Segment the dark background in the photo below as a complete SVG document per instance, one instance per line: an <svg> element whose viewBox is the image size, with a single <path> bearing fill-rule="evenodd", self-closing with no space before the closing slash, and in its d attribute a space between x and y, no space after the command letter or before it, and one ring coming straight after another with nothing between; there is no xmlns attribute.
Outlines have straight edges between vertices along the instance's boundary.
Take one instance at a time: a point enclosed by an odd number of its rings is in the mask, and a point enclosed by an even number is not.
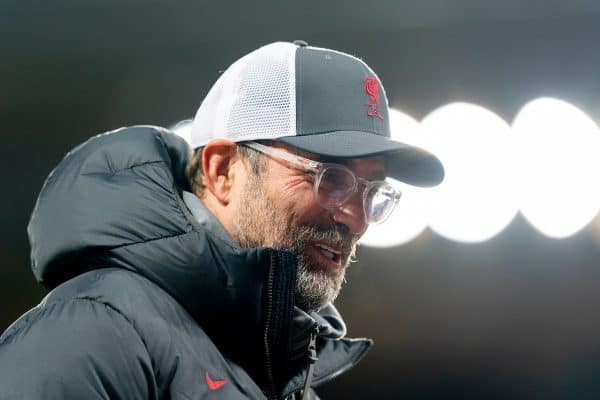
<svg viewBox="0 0 600 400"><path fill-rule="evenodd" d="M469 0L274 2L239 1L60 1L46 2L0 2L0 93L2 194L1 199L0 332L46 293L35 281L29 269L26 224L43 180L69 149L96 133L131 124L169 125L192 115L215 79L235 59L261 45L278 40L303 39L314 45L341 50L361 57L375 69L385 85L391 105L419 119L436 108L453 101L468 101L489 108L510 123L524 103L541 96L554 96L570 102L600 122L600 1L479 1ZM561 240L545 238L518 215L508 228L489 241L478 244L458 244L427 231L411 243L391 249L362 248L338 304L347 321L351 336L374 337L377 346L356 369L319 390L324 398L492 399L591 399L600 397L600 264L600 218L572 237Z"/></svg>

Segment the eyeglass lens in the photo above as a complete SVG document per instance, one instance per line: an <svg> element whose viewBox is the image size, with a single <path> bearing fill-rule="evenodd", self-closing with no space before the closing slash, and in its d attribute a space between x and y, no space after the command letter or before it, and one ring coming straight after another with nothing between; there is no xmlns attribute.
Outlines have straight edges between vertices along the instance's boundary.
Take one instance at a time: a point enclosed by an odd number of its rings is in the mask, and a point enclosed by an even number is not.
<svg viewBox="0 0 600 400"><path fill-rule="evenodd" d="M375 223L381 222L387 218L395 207L396 201L394 197L395 194L393 188L389 185L384 184L380 185L374 185L369 188L364 197L365 207L365 214L368 221Z"/></svg>
<svg viewBox="0 0 600 400"><path fill-rule="evenodd" d="M319 198L319 202L324 206L329 207L336 207L342 204L352 192L355 184L355 178L348 170L334 166L328 166L322 173L319 180L317 193Z"/></svg>
<svg viewBox="0 0 600 400"><path fill-rule="evenodd" d="M356 179L352 172L343 167L327 166L322 172L317 183L317 189L316 193L318 202L323 206L327 208L337 207L343 204L355 191ZM372 223L382 222L392 211L396 202L394 189L389 185L385 183L381 184L368 185L363 195L363 203L364 211L367 222Z"/></svg>

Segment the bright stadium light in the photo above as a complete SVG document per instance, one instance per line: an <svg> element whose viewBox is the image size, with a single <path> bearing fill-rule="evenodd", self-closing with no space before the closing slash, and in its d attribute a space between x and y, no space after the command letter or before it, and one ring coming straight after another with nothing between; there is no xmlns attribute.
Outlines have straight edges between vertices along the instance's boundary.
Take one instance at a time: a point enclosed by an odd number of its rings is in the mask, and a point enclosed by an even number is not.
<svg viewBox="0 0 600 400"><path fill-rule="evenodd" d="M527 220L538 230L549 237L562 238L572 235L587 225L597 213L600 207L600 131L595 123L583 112L569 103L557 99L547 98L540 98L525 105L514 120L513 129L518 141L519 185L521 211Z"/></svg>
<svg viewBox="0 0 600 400"><path fill-rule="evenodd" d="M479 242L487 240L505 228L515 216L518 209L513 182L513 165L511 131L509 125L494 113L477 105L462 103L452 103L430 113L422 122L423 129L431 141L429 148L441 159L446 171L444 182L428 194L428 215L430 226L437 233L452 240L463 242Z"/></svg>
<svg viewBox="0 0 600 400"><path fill-rule="evenodd" d="M428 191L393 181L402 191L402 197L397 207L384 223L370 227L359 243L372 247L387 247L396 246L410 241L419 235L427 226L425 202L424 198ZM413 118L408 115L396 110L390 109L390 121L392 138L402 142L425 147L426 143L419 123Z"/></svg>

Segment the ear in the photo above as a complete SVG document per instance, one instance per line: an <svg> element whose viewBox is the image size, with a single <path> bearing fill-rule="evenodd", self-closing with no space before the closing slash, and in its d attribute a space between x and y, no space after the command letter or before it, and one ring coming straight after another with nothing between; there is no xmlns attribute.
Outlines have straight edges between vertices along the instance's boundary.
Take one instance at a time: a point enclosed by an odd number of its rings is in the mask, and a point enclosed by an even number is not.
<svg viewBox="0 0 600 400"><path fill-rule="evenodd" d="M222 139L216 139L209 142L204 148L202 158L202 163L204 174L204 184L206 188L214 197L217 201L223 205L227 205L230 200L231 190L236 178L236 164L240 160L237 151L237 145L233 142Z"/></svg>

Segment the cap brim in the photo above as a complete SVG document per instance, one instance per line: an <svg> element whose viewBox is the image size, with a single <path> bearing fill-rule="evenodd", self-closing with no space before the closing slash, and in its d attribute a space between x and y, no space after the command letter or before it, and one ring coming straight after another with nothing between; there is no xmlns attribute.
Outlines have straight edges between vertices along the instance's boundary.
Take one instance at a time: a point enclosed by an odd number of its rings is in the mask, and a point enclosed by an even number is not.
<svg viewBox="0 0 600 400"><path fill-rule="evenodd" d="M444 180L444 169L442 163L436 156L421 148L392 140L386 137L362 131L335 131L326 133L309 135L281 137L277 139L302 150L328 157L349 158L385 155L389 177L414 186L429 187L437 185Z"/></svg>

